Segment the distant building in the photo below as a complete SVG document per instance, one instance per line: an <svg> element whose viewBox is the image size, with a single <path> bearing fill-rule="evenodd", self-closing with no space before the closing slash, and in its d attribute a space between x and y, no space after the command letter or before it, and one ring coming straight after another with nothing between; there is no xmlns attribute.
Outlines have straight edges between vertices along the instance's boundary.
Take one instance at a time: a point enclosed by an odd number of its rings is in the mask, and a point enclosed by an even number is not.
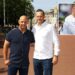
<svg viewBox="0 0 75 75"><path fill-rule="evenodd" d="M49 24L50 23L52 22L52 19L54 15L54 10L52 9L49 11L47 11L45 12L46 20Z"/></svg>

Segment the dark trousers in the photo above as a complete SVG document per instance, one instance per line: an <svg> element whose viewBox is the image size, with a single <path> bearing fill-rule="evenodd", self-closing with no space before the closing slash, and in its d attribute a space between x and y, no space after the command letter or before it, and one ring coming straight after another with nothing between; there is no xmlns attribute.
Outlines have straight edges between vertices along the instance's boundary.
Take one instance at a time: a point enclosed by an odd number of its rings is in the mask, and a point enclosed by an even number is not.
<svg viewBox="0 0 75 75"><path fill-rule="evenodd" d="M8 75L17 75L17 71L19 71L19 75L28 75L28 67L26 66L25 68L24 66L22 67L20 66L19 68L19 65L12 65L8 66Z"/></svg>
<svg viewBox="0 0 75 75"><path fill-rule="evenodd" d="M35 75L52 75L53 64L52 63L52 57L51 59L47 59L43 60L33 59L34 72Z"/></svg>

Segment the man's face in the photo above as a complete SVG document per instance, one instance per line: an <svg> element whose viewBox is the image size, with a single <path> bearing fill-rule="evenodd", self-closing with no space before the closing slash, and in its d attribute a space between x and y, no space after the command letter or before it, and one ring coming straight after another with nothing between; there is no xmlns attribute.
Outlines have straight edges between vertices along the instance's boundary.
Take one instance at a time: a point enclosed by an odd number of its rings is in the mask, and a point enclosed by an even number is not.
<svg viewBox="0 0 75 75"><path fill-rule="evenodd" d="M75 16L75 4L72 8L72 12Z"/></svg>
<svg viewBox="0 0 75 75"><path fill-rule="evenodd" d="M36 12L35 17L38 24L42 24L44 20L45 16L42 12Z"/></svg>
<svg viewBox="0 0 75 75"><path fill-rule="evenodd" d="M22 29L23 29L27 28L28 20L26 16L21 16L18 22L19 23L19 27Z"/></svg>

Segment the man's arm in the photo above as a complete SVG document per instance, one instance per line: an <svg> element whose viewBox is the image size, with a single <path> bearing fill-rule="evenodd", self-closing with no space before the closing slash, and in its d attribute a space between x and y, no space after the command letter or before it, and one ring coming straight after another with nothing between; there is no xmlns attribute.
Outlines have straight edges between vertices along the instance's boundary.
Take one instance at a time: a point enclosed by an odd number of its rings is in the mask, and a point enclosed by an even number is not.
<svg viewBox="0 0 75 75"><path fill-rule="evenodd" d="M53 41L54 47L54 51L53 62L52 60L53 64L57 64L58 60L59 52L60 52L59 45L59 40L54 28L53 29Z"/></svg>
<svg viewBox="0 0 75 75"><path fill-rule="evenodd" d="M8 56L8 50L10 43L6 40L5 40L3 48L3 52L4 60L4 64L7 65L9 64L9 59L7 58Z"/></svg>
<svg viewBox="0 0 75 75"><path fill-rule="evenodd" d="M31 42L30 46L34 47L35 43L34 32L34 28L32 28L31 33Z"/></svg>

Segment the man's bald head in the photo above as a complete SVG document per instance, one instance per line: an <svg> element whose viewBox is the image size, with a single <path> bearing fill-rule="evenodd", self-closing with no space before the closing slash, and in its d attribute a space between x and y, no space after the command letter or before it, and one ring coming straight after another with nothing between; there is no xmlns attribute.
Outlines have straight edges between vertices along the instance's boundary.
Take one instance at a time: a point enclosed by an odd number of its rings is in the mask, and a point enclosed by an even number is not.
<svg viewBox="0 0 75 75"><path fill-rule="evenodd" d="M28 17L25 15L21 15L23 16L20 16L19 20L26 19L24 20L28 20Z"/></svg>
<svg viewBox="0 0 75 75"><path fill-rule="evenodd" d="M25 29L27 27L28 23L28 17L24 15L20 16L20 17L18 21L19 26L21 29Z"/></svg>

